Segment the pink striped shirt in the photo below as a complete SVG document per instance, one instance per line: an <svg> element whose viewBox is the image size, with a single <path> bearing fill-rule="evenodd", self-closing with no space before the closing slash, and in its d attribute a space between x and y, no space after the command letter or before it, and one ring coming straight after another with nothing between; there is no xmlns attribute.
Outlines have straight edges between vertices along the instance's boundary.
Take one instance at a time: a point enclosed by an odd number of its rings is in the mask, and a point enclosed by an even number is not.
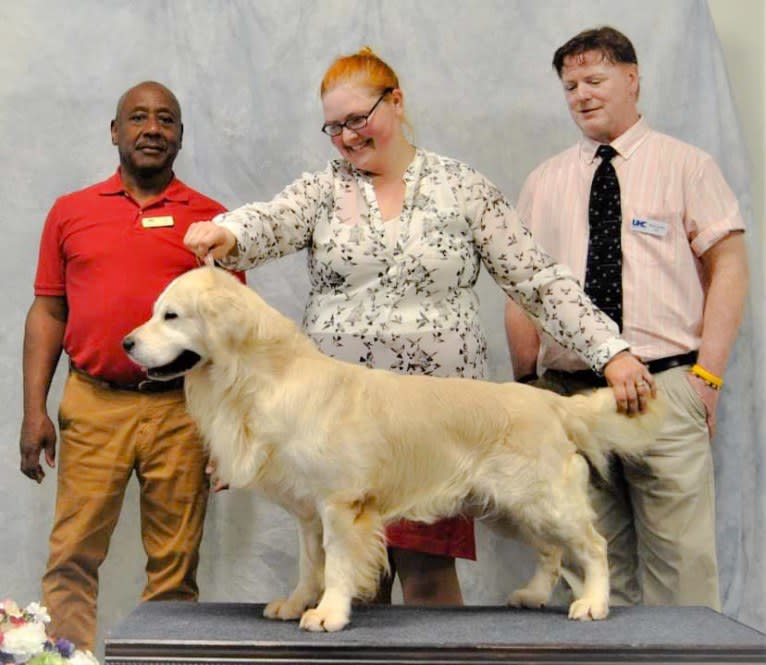
<svg viewBox="0 0 766 665"><path fill-rule="evenodd" d="M623 336L633 352L646 361L696 350L700 344L704 298L700 258L710 247L733 231L745 230L737 200L712 158L698 148L650 129L646 121L641 119L611 144L619 154L612 159L620 182L622 214L623 288ZM584 137L578 144L541 164L528 177L518 201L518 213L540 244L558 261L569 266L580 281L584 281L588 236L588 204L591 180L600 160L594 157L598 144ZM585 368L583 362L544 335L537 367L570 370Z"/></svg>

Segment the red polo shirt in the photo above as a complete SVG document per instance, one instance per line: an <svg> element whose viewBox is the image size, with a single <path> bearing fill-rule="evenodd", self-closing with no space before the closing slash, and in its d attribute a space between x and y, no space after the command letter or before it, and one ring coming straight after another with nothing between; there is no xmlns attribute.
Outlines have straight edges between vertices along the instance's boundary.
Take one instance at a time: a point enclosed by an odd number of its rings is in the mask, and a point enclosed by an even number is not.
<svg viewBox="0 0 766 665"><path fill-rule="evenodd" d="M194 255L182 245L184 234L191 223L210 219L225 209L220 204L188 187L175 177L161 195L140 207L125 189L118 170L112 177L88 188L60 197L49 212L42 235L35 285L35 294L41 296L65 296L68 304L68 316L63 346L74 365L91 375L120 384L133 384L145 378L140 369L130 361L121 346L123 336L150 317L154 301L171 280L198 265Z"/></svg>

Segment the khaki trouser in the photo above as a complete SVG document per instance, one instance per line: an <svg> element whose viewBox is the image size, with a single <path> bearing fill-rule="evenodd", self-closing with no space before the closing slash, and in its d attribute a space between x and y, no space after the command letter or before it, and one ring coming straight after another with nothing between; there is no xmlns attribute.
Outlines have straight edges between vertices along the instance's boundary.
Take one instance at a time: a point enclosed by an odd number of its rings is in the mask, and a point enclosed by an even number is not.
<svg viewBox="0 0 766 665"><path fill-rule="evenodd" d="M94 650L99 565L104 561L119 514L127 484L134 471L140 486L140 511L142 542L147 556L147 580L142 600L197 600L196 572L209 486L204 472L206 460L195 426L186 412L182 390L148 394L107 389L76 373L69 374L59 412L60 443L55 517L50 538L50 555L43 581L43 597L52 619L50 634L73 641L80 648Z"/></svg>
<svg viewBox="0 0 766 665"><path fill-rule="evenodd" d="M712 454L703 404L687 379L688 367L677 367L654 375L658 386L667 395L668 411L667 419L654 445L637 460L616 460L609 484L595 478L590 487L591 501L597 517L596 528L607 539L611 587L611 604L616 605L642 604L651 605L704 605L720 611L716 548L714 478ZM548 380L544 376L534 384L566 395L591 389L570 381ZM565 568L563 577L575 591L581 583L578 573Z"/></svg>

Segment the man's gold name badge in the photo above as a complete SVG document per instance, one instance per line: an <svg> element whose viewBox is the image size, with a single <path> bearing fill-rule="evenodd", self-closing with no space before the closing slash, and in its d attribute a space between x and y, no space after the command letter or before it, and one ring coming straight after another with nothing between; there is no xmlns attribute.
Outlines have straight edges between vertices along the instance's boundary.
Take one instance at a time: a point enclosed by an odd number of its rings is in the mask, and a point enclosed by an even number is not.
<svg viewBox="0 0 766 665"><path fill-rule="evenodd" d="M144 228L148 228L171 227L174 225L174 220L172 216L160 216L156 217L148 217L142 218L141 223Z"/></svg>

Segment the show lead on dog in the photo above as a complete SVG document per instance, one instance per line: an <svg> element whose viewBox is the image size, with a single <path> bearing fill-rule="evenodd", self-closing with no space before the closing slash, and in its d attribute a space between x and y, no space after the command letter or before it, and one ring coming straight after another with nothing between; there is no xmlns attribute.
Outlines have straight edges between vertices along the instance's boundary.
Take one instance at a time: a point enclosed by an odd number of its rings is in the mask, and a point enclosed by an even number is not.
<svg viewBox="0 0 766 665"><path fill-rule="evenodd" d="M413 145L406 136L405 95L393 70L367 47L352 55L336 59L325 74L320 91L325 123L321 127L341 156L324 170L302 176L269 202L251 203L209 222L191 225L184 242L201 258L211 254L225 266L243 269L306 248L312 286L302 325L322 351L337 358L404 373L485 378L487 374L486 341L481 327L474 288L482 262L502 288L564 345L580 354L592 369L606 373L624 410L639 411L653 389L652 375L627 349L610 320L590 303L567 268L557 264L534 243L508 201L487 179L467 165ZM462 603L462 597L455 568L454 557L476 558L472 523L460 517L430 525L402 522L387 529L392 570L399 575L406 603ZM643 381L645 392L637 393L636 385Z"/></svg>
<svg viewBox="0 0 766 665"><path fill-rule="evenodd" d="M608 539L614 604L703 605L720 608L716 554L714 482L711 440L725 367L742 318L748 279L744 226L736 199L711 157L697 148L653 130L638 111L639 73L635 49L627 37L609 26L581 32L557 50L553 60L572 118L583 134L578 144L544 162L529 175L519 199L519 215L545 249L587 282L589 259L589 202L594 200L591 185L605 161L611 162L619 188L617 211L620 272L622 333L633 352L647 362L671 405L668 419L654 446L636 461L623 460L612 487L592 488L592 497L599 519L598 528ZM544 372L537 385L566 394L582 391L604 382L531 321L513 302L508 303L506 322L516 376L534 372L536 365Z"/></svg>
<svg viewBox="0 0 766 665"><path fill-rule="evenodd" d="M57 500L47 568L43 580L43 599L52 617L51 634L72 640L79 647L93 650L96 633L98 573L119 515L126 486L134 470L140 486L142 541L148 557L143 599L197 600L196 569L208 494L205 455L195 427L186 412L182 382L150 382L120 347L123 336L150 315L154 300L172 279L198 265L181 242L189 225L225 210L220 204L191 189L174 176L172 166L182 145L183 129L180 105L171 90L156 82L142 82L121 95L111 125L111 141L118 149L120 164L116 173L105 181L59 198L50 210L42 234L33 301L26 320L24 343L24 412L20 438L21 472L40 484L45 476L40 455L51 468L58 459ZM62 349L69 355L70 369L59 410L60 448L56 452L56 430L47 412L46 399Z"/></svg>

